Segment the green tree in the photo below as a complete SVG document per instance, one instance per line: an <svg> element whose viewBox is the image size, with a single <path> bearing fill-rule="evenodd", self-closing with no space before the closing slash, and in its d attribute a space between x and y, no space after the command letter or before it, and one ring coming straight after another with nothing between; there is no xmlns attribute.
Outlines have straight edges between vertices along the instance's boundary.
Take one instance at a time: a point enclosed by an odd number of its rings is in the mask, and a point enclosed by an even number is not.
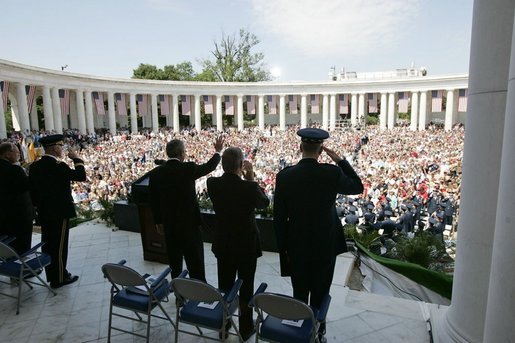
<svg viewBox="0 0 515 343"><path fill-rule="evenodd" d="M228 35L222 34L222 39L218 42L214 41L214 48L211 52L214 58L213 60L208 59L200 60L203 70L202 74L207 76L214 77L216 81L229 82L248 82L265 81L271 79L270 74L265 68L264 59L264 54L259 52L252 53L252 49L260 42L256 35L249 32L244 29L240 29L239 34Z"/></svg>
<svg viewBox="0 0 515 343"><path fill-rule="evenodd" d="M133 70L133 78L138 79L143 79L162 80L166 80L163 70L158 68L154 65L141 63L138 67L138 68Z"/></svg>

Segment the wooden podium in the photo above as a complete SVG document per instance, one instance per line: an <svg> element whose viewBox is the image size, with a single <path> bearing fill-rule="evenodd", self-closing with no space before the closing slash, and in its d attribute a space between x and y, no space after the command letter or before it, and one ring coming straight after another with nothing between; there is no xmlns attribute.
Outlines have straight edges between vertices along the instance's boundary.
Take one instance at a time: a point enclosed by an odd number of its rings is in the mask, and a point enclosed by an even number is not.
<svg viewBox="0 0 515 343"><path fill-rule="evenodd" d="M149 195L149 175L147 173L131 184L131 197L133 202L137 205L139 217L144 260L160 262L164 264L168 264L168 260L166 246L165 237L157 232L150 206Z"/></svg>

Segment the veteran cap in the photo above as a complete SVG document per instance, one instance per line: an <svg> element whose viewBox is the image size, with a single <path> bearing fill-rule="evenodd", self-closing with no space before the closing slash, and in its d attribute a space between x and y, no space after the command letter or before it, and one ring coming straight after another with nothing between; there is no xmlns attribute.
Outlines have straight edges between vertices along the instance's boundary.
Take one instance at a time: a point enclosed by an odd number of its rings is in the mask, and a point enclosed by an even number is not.
<svg viewBox="0 0 515 343"><path fill-rule="evenodd" d="M63 135L61 134L53 134L55 135L51 135L40 138L39 141L43 146L43 147L47 147L60 144L64 144L63 139Z"/></svg>
<svg viewBox="0 0 515 343"><path fill-rule="evenodd" d="M305 128L297 131L297 136L298 134L301 138L302 142L311 143L322 143L325 139L329 138L329 133L326 131L321 129L315 128Z"/></svg>

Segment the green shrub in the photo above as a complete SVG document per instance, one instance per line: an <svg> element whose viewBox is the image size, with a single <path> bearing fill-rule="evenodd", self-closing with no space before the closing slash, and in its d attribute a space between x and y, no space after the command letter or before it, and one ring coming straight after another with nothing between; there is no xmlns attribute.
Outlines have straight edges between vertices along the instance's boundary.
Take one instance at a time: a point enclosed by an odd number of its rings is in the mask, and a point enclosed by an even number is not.
<svg viewBox="0 0 515 343"><path fill-rule="evenodd" d="M114 223L114 202L104 199L100 199L99 202L103 208L100 212L100 218L105 222L107 226L112 226Z"/></svg>
<svg viewBox="0 0 515 343"><path fill-rule="evenodd" d="M396 251L398 254L400 259L417 264L425 268L428 268L432 262L441 258L445 253L445 248L443 242L438 238L431 234L426 232L423 232L416 235L413 239L402 238L398 240L396 247Z"/></svg>

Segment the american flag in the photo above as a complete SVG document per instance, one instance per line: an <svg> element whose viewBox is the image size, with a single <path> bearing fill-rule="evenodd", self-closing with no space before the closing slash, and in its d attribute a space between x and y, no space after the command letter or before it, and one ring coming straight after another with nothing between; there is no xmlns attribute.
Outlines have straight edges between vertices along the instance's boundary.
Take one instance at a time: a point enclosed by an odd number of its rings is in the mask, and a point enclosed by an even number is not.
<svg viewBox="0 0 515 343"><path fill-rule="evenodd" d="M311 108L311 113L314 114L318 114L319 112L319 95L314 95L312 94L310 98Z"/></svg>
<svg viewBox="0 0 515 343"><path fill-rule="evenodd" d="M10 81L0 81L0 90L2 94L2 98L4 107L4 110L7 110L7 105L9 93Z"/></svg>
<svg viewBox="0 0 515 343"><path fill-rule="evenodd" d="M377 94L375 93L368 93L368 112L371 113L376 113L378 112L377 101Z"/></svg>
<svg viewBox="0 0 515 343"><path fill-rule="evenodd" d="M170 96L168 95L159 95L159 99L161 112L161 116L165 116L170 114Z"/></svg>
<svg viewBox="0 0 515 343"><path fill-rule="evenodd" d="M181 95L182 113L182 115L186 115L187 116L191 115L190 96Z"/></svg>
<svg viewBox="0 0 515 343"><path fill-rule="evenodd" d="M339 113L342 114L347 114L349 113L348 100L349 102L348 95L346 94L340 94L339 97Z"/></svg>
<svg viewBox="0 0 515 343"><path fill-rule="evenodd" d="M92 92L92 96L94 100L98 116L99 115L105 115L105 110L104 103L103 94L99 92Z"/></svg>
<svg viewBox="0 0 515 343"><path fill-rule="evenodd" d="M127 110L125 94L121 93L115 93L115 102L117 107L118 113L121 116L127 116Z"/></svg>
<svg viewBox="0 0 515 343"><path fill-rule="evenodd" d="M28 113L30 114L32 110L34 102L35 95L35 91L36 87L31 85L26 85L25 88L27 101Z"/></svg>
<svg viewBox="0 0 515 343"><path fill-rule="evenodd" d="M273 115L277 114L277 108L275 96L269 95L268 94L267 99L269 111L268 113Z"/></svg>
<svg viewBox="0 0 515 343"><path fill-rule="evenodd" d="M228 115L234 115L234 111L233 96L224 96L225 110L225 114Z"/></svg>
<svg viewBox="0 0 515 343"><path fill-rule="evenodd" d="M212 100L212 96L203 96L204 106L204 110L205 114L213 114L214 112L213 104Z"/></svg>
<svg viewBox="0 0 515 343"><path fill-rule="evenodd" d="M288 99L289 105L290 114L297 114L298 112L298 102L297 95L288 95Z"/></svg>
<svg viewBox="0 0 515 343"><path fill-rule="evenodd" d="M458 111L461 112L466 112L467 110L468 91L467 89L461 89L459 90L458 105Z"/></svg>
<svg viewBox="0 0 515 343"><path fill-rule="evenodd" d="M247 113L250 115L254 115L256 114L255 103L255 97L253 96L246 96L247 109Z"/></svg>
<svg viewBox="0 0 515 343"><path fill-rule="evenodd" d="M408 106L409 98L407 92L399 92L398 95L398 112L401 113L407 113L408 111Z"/></svg>
<svg viewBox="0 0 515 343"><path fill-rule="evenodd" d="M442 110L442 91L440 90L435 90L430 93L432 93L431 110L433 112L441 112Z"/></svg>
<svg viewBox="0 0 515 343"><path fill-rule="evenodd" d="M60 101L61 115L69 115L69 109L70 105L69 100L69 90L67 89L59 89L59 97Z"/></svg>
<svg viewBox="0 0 515 343"><path fill-rule="evenodd" d="M137 96L138 110L138 114L141 116L147 116L148 114L148 104L147 95L145 94L138 94Z"/></svg>

